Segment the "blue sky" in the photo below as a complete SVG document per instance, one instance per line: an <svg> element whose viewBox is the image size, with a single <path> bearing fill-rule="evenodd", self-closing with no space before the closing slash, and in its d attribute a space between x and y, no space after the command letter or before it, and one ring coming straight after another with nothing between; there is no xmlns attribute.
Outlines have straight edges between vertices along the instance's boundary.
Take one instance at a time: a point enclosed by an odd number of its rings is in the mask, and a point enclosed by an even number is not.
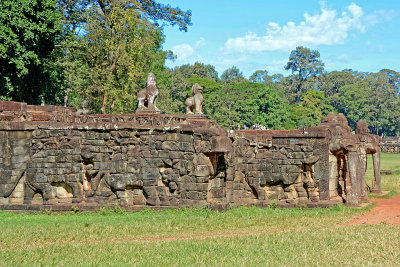
<svg viewBox="0 0 400 267"><path fill-rule="evenodd" d="M349 69L368 72L377 72L385 67L400 72L400 1L391 0L367 1L346 1L342 0L328 1L305 0L301 1L287 0L280 1L260 0L159 0L160 3L169 4L173 7L177 6L184 10L191 9L193 25L185 32L179 31L177 27L166 26L164 30L166 37L163 49L173 51L177 58L174 62L168 61L167 66L171 67L198 62L214 65L220 75L226 69L236 65L247 78L257 70L266 70L271 74L277 73L290 74L283 69L289 58L290 52L300 45L319 51L327 71Z"/></svg>

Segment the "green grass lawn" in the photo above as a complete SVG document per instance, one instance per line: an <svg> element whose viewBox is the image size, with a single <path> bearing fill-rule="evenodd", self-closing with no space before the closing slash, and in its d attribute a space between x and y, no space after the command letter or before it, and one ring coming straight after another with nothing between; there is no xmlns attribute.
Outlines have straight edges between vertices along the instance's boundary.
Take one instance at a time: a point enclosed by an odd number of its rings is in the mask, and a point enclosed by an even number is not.
<svg viewBox="0 0 400 267"><path fill-rule="evenodd" d="M381 184L382 190L391 192L388 196L392 196L400 191L400 154L381 154L381 170L391 170L393 175L381 175ZM367 169L366 176L367 184L371 185L372 180L374 175L373 169L372 156L368 154L367 163ZM375 197L374 194L370 196Z"/></svg>
<svg viewBox="0 0 400 267"><path fill-rule="evenodd" d="M61 214L15 214L0 212L0 266L36 266L45 265L72 266L127 265L150 266L266 266L353 266L372 265L397 266L400 260L400 227L384 224L376 225L342 226L355 215L367 212L371 207L357 209L340 205L329 209L293 210L247 208L237 208L224 212L216 212L200 208L194 209L168 210L157 212L146 210L136 213L126 213L119 210L95 213ZM382 169L392 169L393 175L382 175L382 184L383 190L398 192L400 188L400 155L382 154ZM368 179L372 178L372 172L368 170Z"/></svg>

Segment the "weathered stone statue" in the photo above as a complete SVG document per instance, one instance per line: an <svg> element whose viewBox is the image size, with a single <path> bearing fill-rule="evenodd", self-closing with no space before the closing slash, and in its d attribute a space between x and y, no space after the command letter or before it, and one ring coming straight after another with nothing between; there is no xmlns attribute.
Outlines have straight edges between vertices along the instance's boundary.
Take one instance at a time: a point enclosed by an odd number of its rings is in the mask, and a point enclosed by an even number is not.
<svg viewBox="0 0 400 267"><path fill-rule="evenodd" d="M88 107L89 107L89 101L86 99L82 101L80 109L77 110L76 114L79 115L84 115L89 114L90 111Z"/></svg>
<svg viewBox="0 0 400 267"><path fill-rule="evenodd" d="M149 73L146 80L146 87L138 93L137 97L138 101L138 108L135 113L161 113L161 112L156 106L156 102L158 95L158 90L156 86L156 78L154 74L153 73Z"/></svg>
<svg viewBox="0 0 400 267"><path fill-rule="evenodd" d="M187 98L185 103L186 105L186 113L189 114L203 115L202 109L203 103L203 97L202 95L203 87L202 87L197 83L192 86L192 97ZM194 112L195 109L195 114Z"/></svg>

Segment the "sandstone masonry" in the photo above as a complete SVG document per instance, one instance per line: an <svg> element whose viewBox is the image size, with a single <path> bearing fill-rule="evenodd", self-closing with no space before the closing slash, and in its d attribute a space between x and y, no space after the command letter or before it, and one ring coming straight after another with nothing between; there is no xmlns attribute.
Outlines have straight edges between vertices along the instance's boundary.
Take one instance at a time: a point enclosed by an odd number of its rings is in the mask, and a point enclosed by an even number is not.
<svg viewBox="0 0 400 267"><path fill-rule="evenodd" d="M368 201L365 180L366 154L373 154L375 173L372 190L380 192L379 159L379 137L369 134L363 123L358 126L356 134L352 134L343 115L329 114L319 126L284 131L270 130L227 131L215 125L215 121L196 116L156 114L82 115L72 108L53 106L33 106L23 103L2 101L0 107L0 209L41 209L50 207L69 210L72 206L87 208L118 204L127 208L196 206L205 204L220 205L255 205L264 206L274 202L280 205L321 205L338 201L356 205Z"/></svg>

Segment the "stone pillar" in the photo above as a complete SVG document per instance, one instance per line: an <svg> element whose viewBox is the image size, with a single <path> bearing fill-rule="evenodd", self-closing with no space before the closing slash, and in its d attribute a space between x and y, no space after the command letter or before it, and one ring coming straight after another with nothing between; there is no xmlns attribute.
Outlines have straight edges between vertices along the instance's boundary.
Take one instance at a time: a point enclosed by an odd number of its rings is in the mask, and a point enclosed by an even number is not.
<svg viewBox="0 0 400 267"><path fill-rule="evenodd" d="M367 155L365 149L359 148L358 151L360 160L360 164L359 166L360 172L358 172L358 176L360 191L360 201L364 203L367 203L368 201L367 189L365 176L367 167Z"/></svg>
<svg viewBox="0 0 400 267"><path fill-rule="evenodd" d="M357 172L359 168L358 169L359 163L359 157L357 152L355 151L349 151L348 156L348 169L350 177L350 182L351 186L347 192L347 203L351 205L358 205L359 203L360 189Z"/></svg>
<svg viewBox="0 0 400 267"><path fill-rule="evenodd" d="M337 160L336 156L331 153L329 153L329 195L330 197L334 197L338 196L337 186L338 184L338 163L337 165L338 160Z"/></svg>
<svg viewBox="0 0 400 267"><path fill-rule="evenodd" d="M380 149L379 149L375 152L377 153L372 154L373 158L374 176L374 178L372 182L372 192L375 193L381 193L381 186L380 167Z"/></svg>

